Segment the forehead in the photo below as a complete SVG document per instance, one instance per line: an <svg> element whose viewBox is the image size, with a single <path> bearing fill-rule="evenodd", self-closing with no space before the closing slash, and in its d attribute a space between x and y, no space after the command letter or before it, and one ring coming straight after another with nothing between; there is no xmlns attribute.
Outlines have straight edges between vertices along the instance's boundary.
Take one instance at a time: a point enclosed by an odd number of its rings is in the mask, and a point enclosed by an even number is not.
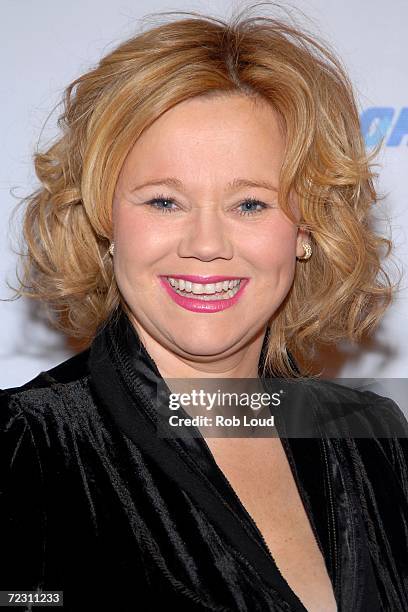
<svg viewBox="0 0 408 612"><path fill-rule="evenodd" d="M280 120L278 114L271 105L261 99L238 95L209 96L200 96L186 100L175 105L160 116L148 127L143 132L136 144L142 144L144 140L158 139L161 134L172 135L174 139L179 136L195 138L203 138L208 134L212 139L216 139L218 135L223 136L225 132L240 133L249 135L255 131L266 130L269 136L283 137Z"/></svg>
<svg viewBox="0 0 408 612"><path fill-rule="evenodd" d="M285 143L280 120L275 110L265 102L242 96L198 97L181 102L164 113L144 130L132 147L125 162L125 170L143 174L157 172L168 174L176 167L178 172L189 171L195 166L196 178L210 170L218 169L236 176L259 170L266 173L276 171L282 161Z"/></svg>

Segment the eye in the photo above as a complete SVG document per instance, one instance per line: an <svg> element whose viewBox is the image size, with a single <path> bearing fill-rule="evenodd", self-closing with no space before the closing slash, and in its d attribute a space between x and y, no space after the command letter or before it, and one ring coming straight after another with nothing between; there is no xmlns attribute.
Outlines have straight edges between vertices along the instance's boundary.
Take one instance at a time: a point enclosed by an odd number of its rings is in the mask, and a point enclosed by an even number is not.
<svg viewBox="0 0 408 612"><path fill-rule="evenodd" d="M170 207L166 207L162 208L156 205L163 203L175 203L175 201L171 198L169 198L163 195L157 195L152 199L146 202L146 204L158 210L163 213L170 213L174 212Z"/></svg>
<svg viewBox="0 0 408 612"><path fill-rule="evenodd" d="M253 197L247 197L244 201L239 204L237 208L246 207L245 209L238 212L239 216L250 216L261 213L265 209L270 207L267 204ZM176 212L170 205L175 204L175 200L162 194L160 194L145 203L150 206L163 213L171 213ZM257 210L253 208L257 207L257 206L261 208Z"/></svg>
<svg viewBox="0 0 408 612"><path fill-rule="evenodd" d="M239 207L244 206L250 206L254 207L257 206L261 206L261 209L255 210L248 210L248 208L247 208L242 211L238 213L240 216L246 215L245 216L257 214L261 213L265 208L268 208L268 205L263 202L256 199L257 198L247 197L239 206Z"/></svg>

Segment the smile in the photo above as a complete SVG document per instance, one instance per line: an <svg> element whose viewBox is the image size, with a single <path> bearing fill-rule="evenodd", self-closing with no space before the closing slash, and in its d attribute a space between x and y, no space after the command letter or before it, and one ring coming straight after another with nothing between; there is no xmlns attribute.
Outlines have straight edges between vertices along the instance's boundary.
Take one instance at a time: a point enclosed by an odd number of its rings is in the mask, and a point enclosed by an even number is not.
<svg viewBox="0 0 408 612"><path fill-rule="evenodd" d="M225 277L183 277L161 276L159 278L162 285L175 303L188 310L202 312L217 312L231 307L238 302L249 279L233 277L229 278ZM197 282L197 278L203 278L206 282ZM208 282L210 280L218 282Z"/></svg>

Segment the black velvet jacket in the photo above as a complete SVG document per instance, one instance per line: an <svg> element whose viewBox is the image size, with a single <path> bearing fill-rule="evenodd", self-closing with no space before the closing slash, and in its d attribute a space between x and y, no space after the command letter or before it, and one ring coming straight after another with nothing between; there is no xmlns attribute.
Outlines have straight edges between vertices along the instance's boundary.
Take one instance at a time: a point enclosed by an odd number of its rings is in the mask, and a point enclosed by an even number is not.
<svg viewBox="0 0 408 612"><path fill-rule="evenodd" d="M214 459L203 436L168 439L157 437L156 392L163 379L125 314L120 310L97 335L90 348L20 387L1 391L0 424L0 590L63 590L65 611L148 611L174 607L179 610L306 612L305 608L280 573L258 529ZM395 402L371 392L349 389L328 381L297 382L322 410L335 410L354 402L372 409L372 417L386 432L384 437L281 438L287 457L331 579L340 612L406 612L408 608L408 444L406 422ZM390 427L397 424L404 433L399 437L389 437ZM372 425L366 419L363 424L368 431Z"/></svg>

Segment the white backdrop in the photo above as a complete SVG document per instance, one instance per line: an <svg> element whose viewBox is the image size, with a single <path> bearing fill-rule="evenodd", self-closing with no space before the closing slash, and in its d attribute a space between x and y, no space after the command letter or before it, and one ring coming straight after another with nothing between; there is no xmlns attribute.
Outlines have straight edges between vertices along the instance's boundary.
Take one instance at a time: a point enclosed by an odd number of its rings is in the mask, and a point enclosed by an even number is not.
<svg viewBox="0 0 408 612"><path fill-rule="evenodd" d="M125 2L118 0L71 0L68 4L61 0L2 0L1 22L2 56L2 78L0 86L1 112L0 187L2 214L0 249L1 299L12 296L5 281L14 282L17 257L12 251L18 226L10 227L9 216L19 197L27 195L37 184L32 162L32 154L39 138L42 146L56 133L56 123L61 107L55 109L67 84L92 66L108 51L137 30L137 20L148 12L170 10L196 10L219 16L228 16L234 3L223 1L192 2L192 0L169 3L159 0ZM408 20L408 0L358 0L292 0L289 4L283 0L280 5L294 8L294 17L300 20L299 8L307 17L306 26L329 41L344 61L357 91L361 110L362 129L368 146L373 145L381 134L385 134L387 145L378 160L381 165L378 187L387 194L385 206L392 219L392 232L400 267L407 261L408 195L408 76L407 72L408 42L406 27ZM20 385L73 354L67 347L63 337L49 329L36 315L29 303L21 299L13 302L0 302L0 388ZM335 374L340 377L407 378L408 354L407 278L404 278L397 302L390 308L372 341L357 350L344 346L346 358L332 350L322 357L326 375ZM45 130L41 131L51 111Z"/></svg>

